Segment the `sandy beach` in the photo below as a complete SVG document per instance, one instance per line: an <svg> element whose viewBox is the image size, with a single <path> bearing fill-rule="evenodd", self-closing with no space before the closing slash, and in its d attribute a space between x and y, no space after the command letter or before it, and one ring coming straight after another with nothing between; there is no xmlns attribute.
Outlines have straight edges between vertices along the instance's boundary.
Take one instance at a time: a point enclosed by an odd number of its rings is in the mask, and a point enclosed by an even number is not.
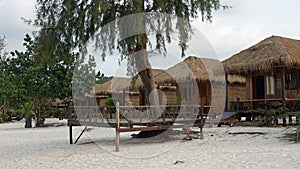
<svg viewBox="0 0 300 169"><path fill-rule="evenodd" d="M21 121L0 124L0 160L1 168L299 168L300 144L284 139L284 135L291 130L284 128L238 127L204 128L204 140L196 139L189 141L175 141L160 139L143 139L131 138L131 133L121 133L121 143L120 152L115 152L114 141L115 134L113 129L91 128L89 132L85 133L76 145L70 145L68 137L68 128L66 125L67 120L46 119L46 123L49 127L25 129L23 120ZM74 127L74 137L80 134L83 127ZM231 134L239 132L260 132L263 134Z"/></svg>

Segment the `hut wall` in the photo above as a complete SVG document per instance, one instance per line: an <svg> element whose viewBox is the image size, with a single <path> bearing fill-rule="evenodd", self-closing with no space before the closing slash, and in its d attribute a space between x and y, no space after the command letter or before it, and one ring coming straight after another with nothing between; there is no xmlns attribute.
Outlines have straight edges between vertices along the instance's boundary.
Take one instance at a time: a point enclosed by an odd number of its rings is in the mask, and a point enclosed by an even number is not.
<svg viewBox="0 0 300 169"><path fill-rule="evenodd" d="M294 90L286 90L286 94L285 92L286 98L291 98L292 99L296 98L296 95L299 94L297 89L292 89Z"/></svg>
<svg viewBox="0 0 300 169"><path fill-rule="evenodd" d="M133 106L139 106L140 104L140 95L138 94L129 94L129 99L128 96L125 100L125 103L129 103Z"/></svg>
<svg viewBox="0 0 300 169"><path fill-rule="evenodd" d="M203 83L198 83L198 87L200 100L200 104L207 105L211 105L211 96L212 94L210 82L207 82Z"/></svg>
<svg viewBox="0 0 300 169"><path fill-rule="evenodd" d="M177 105L178 104L178 100L177 93L176 91L163 91L167 100L167 103L165 104L170 105Z"/></svg>
<svg viewBox="0 0 300 169"><path fill-rule="evenodd" d="M278 74L275 78L275 98L282 98L282 85L281 76Z"/></svg>
<svg viewBox="0 0 300 169"><path fill-rule="evenodd" d="M239 84L241 85L235 84L229 84L228 87L228 98L227 107L229 108L232 101L237 101L238 98L240 98L240 100L247 100L249 99L249 95L247 91L247 88L245 84L243 85Z"/></svg>

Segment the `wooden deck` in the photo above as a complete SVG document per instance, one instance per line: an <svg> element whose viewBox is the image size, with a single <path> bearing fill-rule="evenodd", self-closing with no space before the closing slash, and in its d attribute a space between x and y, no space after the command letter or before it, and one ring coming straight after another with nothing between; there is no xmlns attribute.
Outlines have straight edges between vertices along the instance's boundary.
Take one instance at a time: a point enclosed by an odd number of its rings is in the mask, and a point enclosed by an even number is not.
<svg viewBox="0 0 300 169"><path fill-rule="evenodd" d="M192 105L170 106L160 105L162 106L138 106L134 107L124 106L117 106L113 107L83 106L75 106L74 109L76 114L74 118L68 120L69 132L70 144L73 144L72 126L91 126L109 128L114 128L116 132L116 151L119 151L120 132L142 131L165 130L172 128L180 128L199 127L202 134L202 127L204 126L205 122L209 115L210 106ZM86 130L84 130L76 140L75 145L78 140L82 134Z"/></svg>

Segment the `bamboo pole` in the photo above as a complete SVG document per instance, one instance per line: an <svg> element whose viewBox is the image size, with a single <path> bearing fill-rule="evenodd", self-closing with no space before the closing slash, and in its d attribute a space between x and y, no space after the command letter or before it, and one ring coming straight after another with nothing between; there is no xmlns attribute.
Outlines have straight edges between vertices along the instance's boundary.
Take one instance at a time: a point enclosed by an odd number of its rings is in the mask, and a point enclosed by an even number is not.
<svg viewBox="0 0 300 169"><path fill-rule="evenodd" d="M119 152L120 136L120 130L119 132L120 126L120 106L118 101L116 104L116 118L117 122L116 129L116 152Z"/></svg>

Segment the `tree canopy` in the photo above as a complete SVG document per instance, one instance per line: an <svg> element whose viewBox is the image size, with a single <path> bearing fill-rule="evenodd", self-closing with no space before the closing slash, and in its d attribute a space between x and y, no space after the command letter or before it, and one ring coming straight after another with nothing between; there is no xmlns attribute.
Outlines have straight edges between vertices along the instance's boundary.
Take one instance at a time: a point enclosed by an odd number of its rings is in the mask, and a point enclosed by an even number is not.
<svg viewBox="0 0 300 169"><path fill-rule="evenodd" d="M212 21L212 10L218 10L220 7L225 8L227 7L220 4L219 0L167 0L95 0L91 1L81 0L37 0L38 4L37 19L34 24L42 27L40 35L45 37L51 34L45 42L48 46L47 51L55 51L60 49L59 44L53 43L58 40L64 43L68 44L74 48L78 47L83 50L88 41L92 38L96 38L101 45L97 46L103 51L102 56L105 58L107 52L113 49L117 49L121 52L123 57L128 56L130 50L135 50L140 47L138 44L141 40L150 44L149 33L150 28L156 32L155 38L156 40L156 45L149 45L161 50L165 50L165 42L171 42L170 36L174 31L174 27L172 27L171 18L162 18L152 15L146 16L149 18L141 18L140 22L130 23L135 28L147 29L146 36L142 36L136 35L122 40L121 38L125 31L129 31L122 28L122 23L118 23L118 19L131 14L156 12L169 14L171 16L179 17L187 21L184 25L178 21L176 29L180 31L179 39L180 41L179 45L184 51L188 38L188 34L192 33L189 23L192 18L202 17L202 20ZM117 22L101 31L103 27L113 21ZM142 15L140 17L146 17Z"/></svg>
<svg viewBox="0 0 300 169"><path fill-rule="evenodd" d="M1 59L0 64L0 68L1 72L0 77L0 100L1 108L5 111L12 111L21 112L30 104L31 111L36 118L37 124L36 122L37 127L43 123L42 118L49 116L51 108L53 107L53 103L55 99L68 99L73 94L71 88L74 65L73 61L77 59L75 54L70 54L74 60L67 62L64 58L57 57L55 64L52 64L43 62L42 64L36 59L39 54L39 43L35 41L27 34L24 39L24 45L26 49L25 51L17 51L11 52L11 56L5 59ZM24 115L29 115L25 113Z"/></svg>
<svg viewBox="0 0 300 169"><path fill-rule="evenodd" d="M212 21L212 11L222 8L226 8L226 6L222 6L219 0L120 0L94 0L90 1L86 0L37 0L38 5L37 16L35 24L41 27L39 34L44 46L44 53L45 60L63 49L60 45L63 44L73 49L79 49L82 53L86 53L88 44L91 39L95 41L94 47L99 50L103 60L115 49L119 51L120 55L120 60L128 59L128 68L133 74L137 72L141 78L144 85L146 96L155 89L155 85L150 63L148 59L148 51L154 49L162 53L166 53L166 43L172 43L172 36L177 32L178 45L181 49L183 57L188 44L187 43L193 31L190 24L192 18L202 17L202 20ZM145 102L148 103L152 99L147 97ZM133 30L136 34L127 34ZM154 100L158 95L153 95Z"/></svg>

